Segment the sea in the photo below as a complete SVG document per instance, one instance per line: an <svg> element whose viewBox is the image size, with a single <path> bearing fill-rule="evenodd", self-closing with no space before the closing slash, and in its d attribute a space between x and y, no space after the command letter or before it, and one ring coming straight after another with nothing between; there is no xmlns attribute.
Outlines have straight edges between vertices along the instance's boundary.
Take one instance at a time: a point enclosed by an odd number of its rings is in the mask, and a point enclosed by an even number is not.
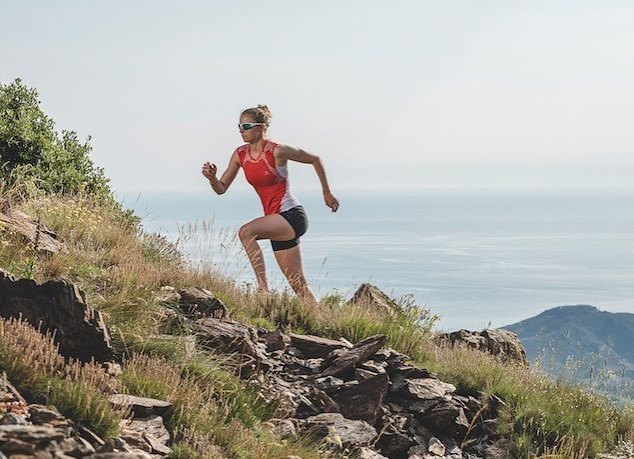
<svg viewBox="0 0 634 459"><path fill-rule="evenodd" d="M423 189L367 190L339 190L340 209L335 214L326 207L319 190L294 191L309 215L309 230L301 239L304 269L312 289L318 297L334 294L349 298L362 283L369 282L394 298L414 303L439 316L436 330L478 329L503 326L534 316L547 309L562 305L588 304L610 312L634 312L634 192L621 190L474 189ZM192 264L227 275L243 288L254 284L255 278L237 237L237 230L243 224L262 215L260 202L253 190L216 195L209 190L183 192L155 192L127 193L123 196L124 206L136 210L146 231L160 234L175 243ZM265 257L270 286L281 291L288 286L277 266L268 241L260 241Z"/></svg>

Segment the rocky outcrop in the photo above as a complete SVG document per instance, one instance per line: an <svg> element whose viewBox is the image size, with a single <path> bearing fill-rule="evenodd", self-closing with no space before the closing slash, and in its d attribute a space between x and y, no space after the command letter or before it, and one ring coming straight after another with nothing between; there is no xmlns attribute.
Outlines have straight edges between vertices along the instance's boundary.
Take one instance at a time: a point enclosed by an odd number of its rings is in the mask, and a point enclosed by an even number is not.
<svg viewBox="0 0 634 459"><path fill-rule="evenodd" d="M499 457L500 443L505 438L497 432L497 410L502 401L494 397L482 400L457 391L455 386L441 380L429 370L408 364L408 356L385 347L385 335L372 336L353 344L344 339L336 340L301 334L286 335L282 330L257 329L226 318L214 317L215 306L199 307L202 301L192 293L189 297L196 307L176 308L166 302L163 306L178 316L174 319L196 334L191 344L233 356L242 376L258 388L262 396L277 405L281 419L271 420L271 430L281 438L314 438L335 449L362 457L378 459L385 458L427 459L432 458L466 458L473 459ZM121 424L121 434L116 438L105 440L60 415L53 407L27 404L11 386L7 384L0 390L5 409L0 418L0 452L58 458L62 454L72 457L164 457L170 452L171 436L164 423L171 410L169 402L119 394L108 397L111 403L130 414ZM47 329L59 330L57 315L69 309L83 315L85 323L98 317L107 338L107 331L99 314L89 309L77 287L60 281L52 281L41 286L26 280L17 281L4 273L0 285L15 301L2 303L19 306L25 311L30 311L32 323L48 318ZM85 348L84 360L103 354L98 346ZM46 308L37 309L36 300L48 304L55 321L46 316ZM91 336L77 338L78 343L90 342L99 326L94 326ZM68 351L72 339L63 346ZM178 292L179 303L184 297Z"/></svg>
<svg viewBox="0 0 634 459"><path fill-rule="evenodd" d="M59 344L59 354L88 362L93 358L97 361L107 361L113 358L110 336L102 315L87 304L84 293L75 285L63 280L52 280L40 285L31 279L17 279L5 271L0 270L0 317L8 318L21 316L35 327L41 326L41 331L54 333L55 342Z"/></svg>
<svg viewBox="0 0 634 459"><path fill-rule="evenodd" d="M61 458L158 458L167 457L172 450L169 446L171 439L162 417L151 414L146 417L135 416L131 419L122 419L120 436L106 440L102 439L93 432L62 416L55 407L35 404L28 404L9 382L0 380L0 419L0 457L34 457L46 459ZM127 401L136 405L156 407L164 412L167 403L159 400L146 399ZM134 414L134 409L129 413Z"/></svg>
<svg viewBox="0 0 634 459"><path fill-rule="evenodd" d="M379 288L368 283L363 283L357 290L347 304L356 304L372 308L378 311L386 313L392 316L398 314L401 310L397 303L380 290Z"/></svg>
<svg viewBox="0 0 634 459"><path fill-rule="evenodd" d="M516 335L509 331L501 329L486 329L478 332L462 329L454 332L437 335L436 339L439 344L447 344L451 346L462 345L484 352L488 353L498 358L505 363L515 363L524 366L528 366L528 361L524 347Z"/></svg>
<svg viewBox="0 0 634 459"><path fill-rule="evenodd" d="M0 199L0 228L4 227L8 231L18 234L37 251L51 254L65 249L64 244L60 241L55 233L51 229L39 222L34 220L27 215L15 209L12 209L9 203L6 199Z"/></svg>
<svg viewBox="0 0 634 459"><path fill-rule="evenodd" d="M430 371L407 364L408 356L384 347L385 337L380 335L367 338L349 347L338 341L297 334L287 336L279 330L258 330L219 319L207 318L198 327L200 343L218 345L217 349L232 349L239 363L249 357L259 359L260 387L263 396L276 401L284 418L274 422L274 431L282 438L309 436L368 457L407 458L456 457L484 458L487 445L493 445L499 436L495 431L496 410L489 407L489 403L465 394L459 394L454 386L440 380ZM460 444L468 444L463 451Z"/></svg>

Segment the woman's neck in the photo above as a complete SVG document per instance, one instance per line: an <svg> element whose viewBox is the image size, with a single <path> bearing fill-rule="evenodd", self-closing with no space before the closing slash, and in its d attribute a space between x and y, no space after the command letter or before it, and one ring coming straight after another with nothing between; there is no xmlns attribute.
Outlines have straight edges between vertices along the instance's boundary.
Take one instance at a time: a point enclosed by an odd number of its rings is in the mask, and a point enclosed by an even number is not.
<svg viewBox="0 0 634 459"><path fill-rule="evenodd" d="M250 143L250 148L252 153L258 154L262 152L266 139L262 137L258 140L254 142Z"/></svg>

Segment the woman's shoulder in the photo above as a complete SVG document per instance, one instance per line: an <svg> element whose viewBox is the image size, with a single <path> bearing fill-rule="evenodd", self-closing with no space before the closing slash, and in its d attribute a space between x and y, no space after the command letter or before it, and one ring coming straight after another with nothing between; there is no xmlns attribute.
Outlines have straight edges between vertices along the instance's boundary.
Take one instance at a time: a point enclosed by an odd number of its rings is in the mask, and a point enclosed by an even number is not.
<svg viewBox="0 0 634 459"><path fill-rule="evenodd" d="M278 151L281 144L281 143L271 140L267 139L266 150L272 154L276 155Z"/></svg>
<svg viewBox="0 0 634 459"><path fill-rule="evenodd" d="M241 167L244 162L245 158L245 157L248 151L248 148L249 144L244 144L237 147L232 154L231 161L234 161L234 158Z"/></svg>
<svg viewBox="0 0 634 459"><path fill-rule="evenodd" d="M237 147L234 151L234 153L238 153L245 152L248 150L249 144L247 143L242 145L241 145Z"/></svg>
<svg viewBox="0 0 634 459"><path fill-rule="evenodd" d="M237 155L240 160L244 157L248 151L249 147L249 143L238 146L235 150L232 155Z"/></svg>

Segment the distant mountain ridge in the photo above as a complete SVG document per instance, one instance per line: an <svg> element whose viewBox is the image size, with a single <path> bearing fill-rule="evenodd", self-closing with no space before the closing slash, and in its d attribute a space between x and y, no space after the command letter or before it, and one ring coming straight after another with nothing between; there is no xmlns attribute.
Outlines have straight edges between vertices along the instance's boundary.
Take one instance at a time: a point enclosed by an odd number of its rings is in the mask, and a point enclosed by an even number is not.
<svg viewBox="0 0 634 459"><path fill-rule="evenodd" d="M578 381L591 381L602 371L603 383L611 394L618 393L622 383L628 386L625 396L633 397L634 375L634 313L616 313L601 311L592 305L570 305L556 307L545 311L534 317L501 328L511 331L518 335L526 350L528 359L533 362L539 359L544 370L554 374L571 376Z"/></svg>

